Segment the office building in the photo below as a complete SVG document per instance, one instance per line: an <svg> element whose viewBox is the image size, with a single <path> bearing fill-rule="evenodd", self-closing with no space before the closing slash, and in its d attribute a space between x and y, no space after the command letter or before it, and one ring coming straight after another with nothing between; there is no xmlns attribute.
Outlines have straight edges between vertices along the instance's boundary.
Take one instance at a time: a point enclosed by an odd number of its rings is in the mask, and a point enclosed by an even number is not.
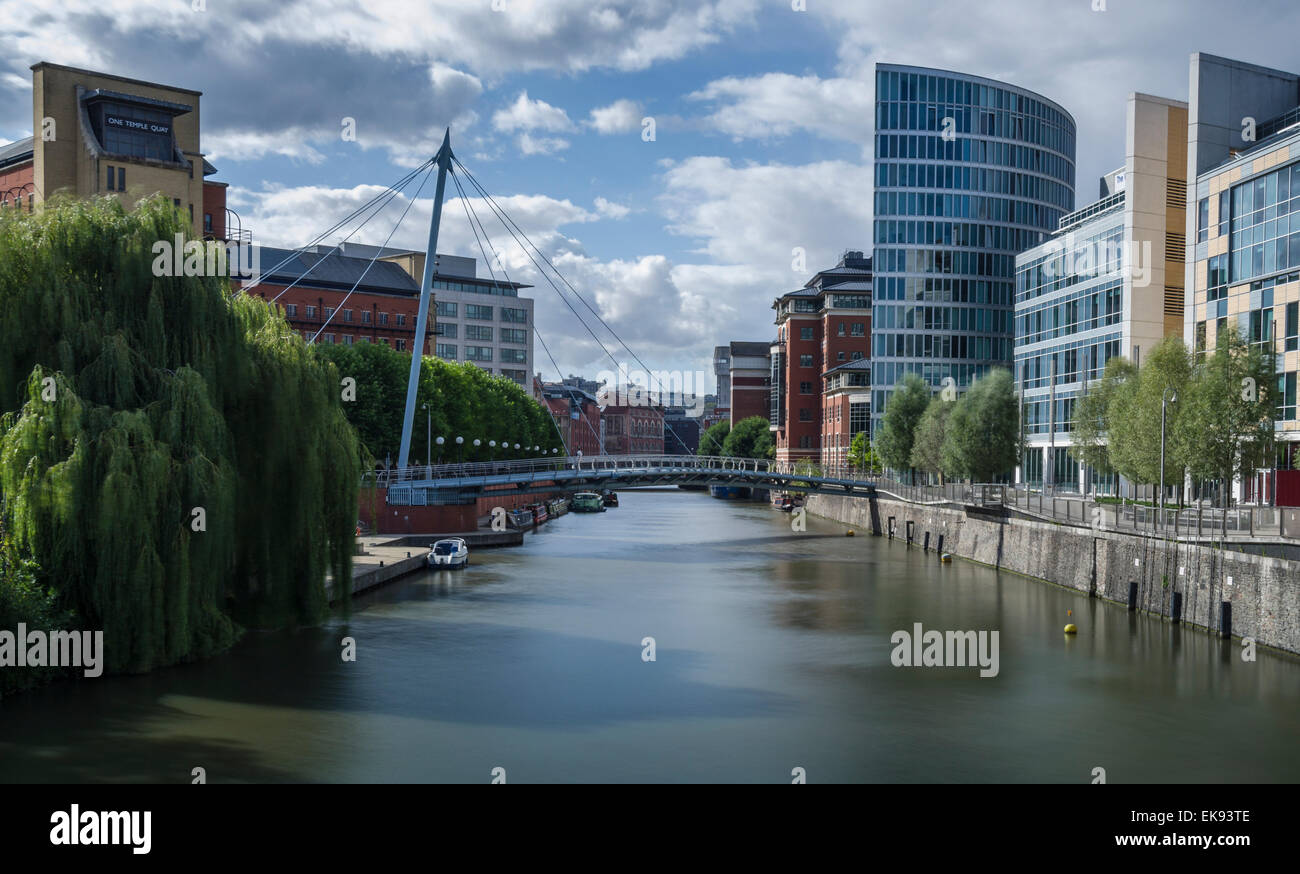
<svg viewBox="0 0 1300 874"><path fill-rule="evenodd" d="M1136 363L1165 336L1182 334L1184 290L1188 104L1146 94L1131 94L1126 108L1126 153L1123 165L1101 178L1098 201L1062 217L1053 237L1016 258L1015 317L1015 375L1022 400L1021 428L1027 442L1018 481L1064 489L1114 493L1116 478L1083 467L1071 451L1074 405L1088 382L1100 377L1108 359L1121 354Z"/></svg>
<svg viewBox="0 0 1300 874"><path fill-rule="evenodd" d="M937 389L947 384L961 391L994 366L1012 367L1015 256L1058 229L1060 218L1074 210L1075 121L1060 105L1022 88L968 74L889 64L876 65L874 244L874 310L872 322L872 415L877 421L884 414L890 394L906 373L916 373Z"/></svg>

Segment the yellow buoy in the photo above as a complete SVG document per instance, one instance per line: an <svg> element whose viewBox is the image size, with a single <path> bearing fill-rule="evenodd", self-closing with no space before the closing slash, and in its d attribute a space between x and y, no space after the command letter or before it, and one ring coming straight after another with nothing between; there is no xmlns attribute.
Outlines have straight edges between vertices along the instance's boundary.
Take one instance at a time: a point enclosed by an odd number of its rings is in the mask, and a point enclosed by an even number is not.
<svg viewBox="0 0 1300 874"><path fill-rule="evenodd" d="M941 557L941 562L948 563L952 562L952 556L948 553L944 553Z"/></svg>
<svg viewBox="0 0 1300 874"><path fill-rule="evenodd" d="M1069 634L1073 634L1077 633L1077 627L1073 624L1067 624L1064 629L1064 633Z"/></svg>
<svg viewBox="0 0 1300 874"><path fill-rule="evenodd" d="M846 531L846 536L855 536L855 533L853 529L850 529Z"/></svg>

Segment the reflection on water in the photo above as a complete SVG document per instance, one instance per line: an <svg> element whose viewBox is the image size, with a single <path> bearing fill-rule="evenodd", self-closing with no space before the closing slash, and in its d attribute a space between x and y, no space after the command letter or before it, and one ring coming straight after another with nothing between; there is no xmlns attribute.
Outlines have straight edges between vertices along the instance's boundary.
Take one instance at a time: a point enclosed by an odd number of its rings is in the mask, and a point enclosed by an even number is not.
<svg viewBox="0 0 1300 874"><path fill-rule="evenodd" d="M1093 767L1105 767L1108 781L1300 781L1296 748L1300 660L1261 651L1255 663L1241 662L1239 647L1058 588L961 562L945 565L897 542L843 535L843 527L809 517L807 532L790 531L789 517L764 506L718 502L701 493L622 492L622 506L599 515L569 515L548 523L516 550L476 550L469 570L414 575L360 599L351 618L311 630L251 634L227 655L155 674L69 683L0 702L0 780L189 782L192 768L205 767L208 781L490 781L493 767L505 767L508 781L789 781L792 768L805 767L809 781L1090 781ZM919 622L928 630L1000 630L1000 674L983 680L975 668L895 668L890 663L891 633ZM340 640L355 637L357 661L342 662ZM1081 633L1070 639L1061 633L1069 609ZM645 637L655 638L655 661L642 661Z"/></svg>

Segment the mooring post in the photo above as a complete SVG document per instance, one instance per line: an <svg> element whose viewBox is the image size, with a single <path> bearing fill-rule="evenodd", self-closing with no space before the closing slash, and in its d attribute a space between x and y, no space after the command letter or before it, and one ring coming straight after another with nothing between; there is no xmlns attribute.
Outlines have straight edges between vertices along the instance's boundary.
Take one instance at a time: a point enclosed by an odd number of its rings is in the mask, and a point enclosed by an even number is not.
<svg viewBox="0 0 1300 874"><path fill-rule="evenodd" d="M1222 601L1221 607L1220 635L1222 639L1230 639L1232 635L1231 630L1231 602L1227 601Z"/></svg>
<svg viewBox="0 0 1300 874"><path fill-rule="evenodd" d="M936 550L941 556L943 552L944 535L940 534L938 537Z"/></svg>
<svg viewBox="0 0 1300 874"><path fill-rule="evenodd" d="M1182 604L1182 593L1178 592L1174 592L1172 597L1171 616L1172 623L1177 625L1181 622Z"/></svg>
<svg viewBox="0 0 1300 874"><path fill-rule="evenodd" d="M1130 581L1128 597L1128 611L1135 611L1137 606L1138 584L1136 581Z"/></svg>
<svg viewBox="0 0 1300 874"><path fill-rule="evenodd" d="M931 533L927 531L924 536L923 551L929 552L928 551Z"/></svg>

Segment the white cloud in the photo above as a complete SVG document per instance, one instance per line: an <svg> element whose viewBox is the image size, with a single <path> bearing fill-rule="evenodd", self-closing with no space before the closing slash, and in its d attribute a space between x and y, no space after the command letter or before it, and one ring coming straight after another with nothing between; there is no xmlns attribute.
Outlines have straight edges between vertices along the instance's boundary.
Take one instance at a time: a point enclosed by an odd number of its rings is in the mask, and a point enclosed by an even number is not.
<svg viewBox="0 0 1300 874"><path fill-rule="evenodd" d="M636 102L629 99L620 99L609 105L591 110L587 124L602 135L611 135L639 131L643 115L641 106Z"/></svg>
<svg viewBox="0 0 1300 874"><path fill-rule="evenodd" d="M517 139L517 144L522 154L527 155L540 155L553 154L569 147L570 142L562 138L535 137L526 132L519 135Z"/></svg>
<svg viewBox="0 0 1300 874"><path fill-rule="evenodd" d="M566 132L574 129L574 125L564 110L539 99L533 100L528 97L527 91L522 91L513 103L493 114L493 129L504 132L540 130L550 132Z"/></svg>
<svg viewBox="0 0 1300 874"><path fill-rule="evenodd" d="M874 116L874 87L870 79L863 81L846 78L823 79L815 75L799 76L775 72L747 78L728 77L710 82L705 88L688 95L689 99L719 104L706 121L712 128L738 139L747 138L762 139L787 136L799 131L806 131L828 138L870 143Z"/></svg>
<svg viewBox="0 0 1300 874"><path fill-rule="evenodd" d="M612 202L602 197L597 197L594 201L597 213L607 218L611 218L616 220L626 217L631 211L630 207Z"/></svg>

